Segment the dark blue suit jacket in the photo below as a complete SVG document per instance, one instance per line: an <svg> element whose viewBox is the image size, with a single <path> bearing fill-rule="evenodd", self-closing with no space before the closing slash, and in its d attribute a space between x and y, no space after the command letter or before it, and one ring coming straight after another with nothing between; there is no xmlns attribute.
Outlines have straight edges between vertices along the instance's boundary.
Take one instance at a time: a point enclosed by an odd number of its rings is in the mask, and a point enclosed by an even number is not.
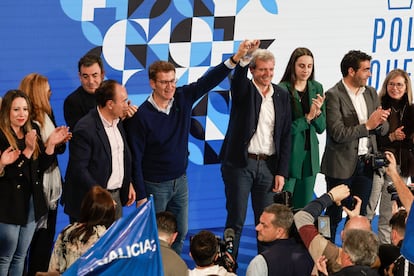
<svg viewBox="0 0 414 276"><path fill-rule="evenodd" d="M105 188L107 187L107 183L112 172L112 158L110 146L105 130L96 108L94 108L78 122L73 132L73 136L69 144L69 160L63 187L62 203L64 204L64 210L70 217L79 218L82 199L92 186L99 185ZM119 122L118 127L122 136L124 145L124 178L121 190L121 201L124 206L128 199L129 186L131 182L131 154L126 140L126 136L121 122Z"/></svg>
<svg viewBox="0 0 414 276"><path fill-rule="evenodd" d="M248 152L247 151L249 143L256 130L262 101L262 97L251 80L247 78L248 66L242 67L237 64L233 77L231 87L232 104L228 129L226 135L220 154L222 163L241 168L247 165ZM273 142L274 142L276 159L275 167L271 169L275 175L281 175L287 178L291 146L291 110L290 97L288 92L277 85L273 84L274 94L272 95L275 111L275 118Z"/></svg>

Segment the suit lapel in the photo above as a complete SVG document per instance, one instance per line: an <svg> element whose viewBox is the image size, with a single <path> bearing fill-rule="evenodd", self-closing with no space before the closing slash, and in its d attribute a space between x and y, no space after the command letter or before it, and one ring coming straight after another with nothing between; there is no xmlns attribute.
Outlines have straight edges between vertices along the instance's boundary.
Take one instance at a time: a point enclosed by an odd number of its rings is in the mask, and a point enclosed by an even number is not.
<svg viewBox="0 0 414 276"><path fill-rule="evenodd" d="M368 88L366 88L363 94L367 107L368 114L367 115L369 119L369 115L373 113L371 112L375 112L374 111L375 106L372 97L370 95Z"/></svg>
<svg viewBox="0 0 414 276"><path fill-rule="evenodd" d="M279 115L284 113L284 110L283 105L281 105L279 100L278 99L280 95L278 94L280 93L276 85L272 84L273 85L274 93L272 97L274 105L275 111L275 120L274 129L276 130L281 128L278 125L280 121Z"/></svg>
<svg viewBox="0 0 414 276"><path fill-rule="evenodd" d="M109 140L107 136L101 119L98 113L98 111L97 110L95 114L96 130L100 141L101 141L105 151L108 156L111 157L111 152Z"/></svg>
<svg viewBox="0 0 414 276"><path fill-rule="evenodd" d="M357 114L354 106L351 99L348 94L345 87L342 82L341 80L338 84L339 88L338 91L340 92L340 96L342 99L345 106L351 111L353 115L355 120L359 123L358 115Z"/></svg>

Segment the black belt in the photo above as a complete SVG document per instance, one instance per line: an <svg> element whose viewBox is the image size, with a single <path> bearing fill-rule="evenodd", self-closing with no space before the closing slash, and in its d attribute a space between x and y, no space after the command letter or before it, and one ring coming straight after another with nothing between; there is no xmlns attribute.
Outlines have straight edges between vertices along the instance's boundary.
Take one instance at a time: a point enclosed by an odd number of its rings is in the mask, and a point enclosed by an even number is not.
<svg viewBox="0 0 414 276"><path fill-rule="evenodd" d="M256 160L266 160L271 156L264 154L256 154L248 153L248 158Z"/></svg>

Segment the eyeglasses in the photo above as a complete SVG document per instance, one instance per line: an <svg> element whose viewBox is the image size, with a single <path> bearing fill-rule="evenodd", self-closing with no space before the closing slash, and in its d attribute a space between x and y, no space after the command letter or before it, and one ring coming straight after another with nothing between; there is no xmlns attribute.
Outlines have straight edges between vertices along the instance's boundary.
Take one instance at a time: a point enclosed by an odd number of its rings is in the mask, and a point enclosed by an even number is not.
<svg viewBox="0 0 414 276"><path fill-rule="evenodd" d="M403 88L405 84L406 83L399 83L389 82L387 85L391 87L397 86L395 87L399 88Z"/></svg>
<svg viewBox="0 0 414 276"><path fill-rule="evenodd" d="M155 80L159 83L164 86L170 85L175 86L177 82L177 79L173 79L175 80Z"/></svg>

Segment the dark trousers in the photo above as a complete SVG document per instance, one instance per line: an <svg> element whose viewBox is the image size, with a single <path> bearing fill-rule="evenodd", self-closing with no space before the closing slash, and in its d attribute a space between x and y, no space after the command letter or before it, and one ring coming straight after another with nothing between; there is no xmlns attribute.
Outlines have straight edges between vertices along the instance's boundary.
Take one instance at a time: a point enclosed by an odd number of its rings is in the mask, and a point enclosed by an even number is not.
<svg viewBox="0 0 414 276"><path fill-rule="evenodd" d="M27 261L28 265L27 270L28 268L27 276L34 276L38 272L44 272L48 271L49 263L54 242L55 230L56 226L57 210L49 210L48 215L47 228L42 228L35 231L30 247L28 254L28 259Z"/></svg>
<svg viewBox="0 0 414 276"><path fill-rule="evenodd" d="M273 158L271 158L267 160L258 160L248 159L248 163L246 167L242 168L238 168L223 164L221 168L222 175L225 186L227 216L226 223L226 228L232 228L235 232L233 256L237 258L239 245L242 231L246 217L248 205L248 199L250 194L255 220L255 225L257 225L264 208L273 203L273 199L274 193L272 189L274 185L274 172L270 169L275 167ZM264 251L263 244L257 241L258 253Z"/></svg>
<svg viewBox="0 0 414 276"><path fill-rule="evenodd" d="M332 188L341 184L346 184L350 188L351 196L357 195L362 201L362 204L360 214L362 215L366 215L366 210L369 200L372 188L373 174L373 170L371 165L365 162L364 158L359 158L357 164L356 168L353 174L350 178L346 179L339 179L333 178L326 176L327 187L327 191L330 191ZM326 213L330 218L331 240L333 242L335 242L336 230L339 223L342 219L342 206L338 206L334 204L327 208Z"/></svg>

